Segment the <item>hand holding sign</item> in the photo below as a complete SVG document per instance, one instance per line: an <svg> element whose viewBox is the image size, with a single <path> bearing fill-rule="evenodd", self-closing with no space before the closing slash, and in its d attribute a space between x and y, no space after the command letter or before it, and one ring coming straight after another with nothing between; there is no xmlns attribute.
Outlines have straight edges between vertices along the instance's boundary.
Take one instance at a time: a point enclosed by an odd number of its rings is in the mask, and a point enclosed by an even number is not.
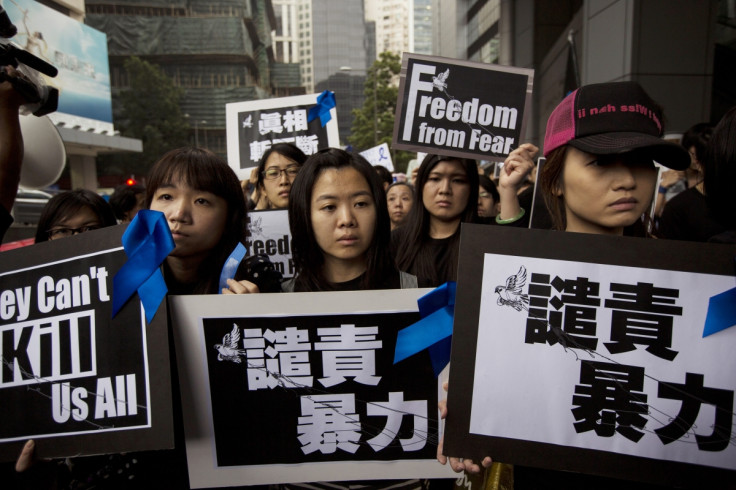
<svg viewBox="0 0 736 490"><path fill-rule="evenodd" d="M453 457L448 457L443 454L443 449L444 435L440 440L437 449L437 459L441 464L445 465L449 459L451 468L456 472L467 471L472 474L478 474L481 470L481 466L474 463L472 459L465 459ZM438 407L441 419L445 419L447 415L447 400L444 399L438 402ZM482 468L487 468L491 466L493 462L491 456L487 456L481 461ZM448 392L448 384L446 381L443 385L444 392Z"/></svg>
<svg viewBox="0 0 736 490"><path fill-rule="evenodd" d="M502 223L505 219L514 221L524 215L523 210L520 208L517 195L518 191L526 180L528 174L534 167L534 158L539 150L535 145L528 143L524 143L509 154L505 161L500 173L498 189L500 197L501 209L497 221Z"/></svg>
<svg viewBox="0 0 736 490"><path fill-rule="evenodd" d="M530 143L524 143L510 153L504 162L501 172L499 182L499 190L502 188L513 188L515 192L525 181L529 173L534 168L534 158L538 152L538 147Z"/></svg>

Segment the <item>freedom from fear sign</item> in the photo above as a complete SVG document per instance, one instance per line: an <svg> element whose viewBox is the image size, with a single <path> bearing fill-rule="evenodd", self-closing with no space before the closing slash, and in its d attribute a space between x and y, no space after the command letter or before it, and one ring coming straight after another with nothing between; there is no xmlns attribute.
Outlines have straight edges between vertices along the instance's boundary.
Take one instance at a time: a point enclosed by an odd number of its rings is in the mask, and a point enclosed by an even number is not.
<svg viewBox="0 0 736 490"><path fill-rule="evenodd" d="M123 226L96 231L0 254L0 351L2 358L0 370L0 455L3 460L15 460L23 443L30 438L37 439L37 456L46 457L120 452L173 447L167 335L165 305L158 313L148 326L136 296L111 320L112 278L126 260L121 244Z"/></svg>
<svg viewBox="0 0 736 490"><path fill-rule="evenodd" d="M276 269L280 271L285 279L293 278L295 272L295 268L292 257L291 248L291 234L288 219L288 210L277 210L249 211L247 221L248 236L246 241L247 255L266 255L273 264Z"/></svg>
<svg viewBox="0 0 736 490"><path fill-rule="evenodd" d="M223 486L238 483L261 484L295 482L451 477L452 472L435 461L438 426L437 407L438 386L426 351L393 366L396 332L419 319L416 300L428 290L417 290L245 295L238 297L217 296L171 297L180 367L190 480L193 487Z"/></svg>
<svg viewBox="0 0 736 490"><path fill-rule="evenodd" d="M521 143L530 109L533 80L533 70L404 53L393 137L393 148L484 160L501 161Z"/></svg>
<svg viewBox="0 0 736 490"><path fill-rule="evenodd" d="M683 484L736 478L736 446L734 442L734 394L736 390L736 328L728 328L703 338L704 326L736 324L736 319L723 314L728 308L717 308L725 296L736 293L732 246L530 230L517 230L476 226L463 227L448 406L452 407L444 444L448 454L489 455L499 461L666 484Z"/></svg>

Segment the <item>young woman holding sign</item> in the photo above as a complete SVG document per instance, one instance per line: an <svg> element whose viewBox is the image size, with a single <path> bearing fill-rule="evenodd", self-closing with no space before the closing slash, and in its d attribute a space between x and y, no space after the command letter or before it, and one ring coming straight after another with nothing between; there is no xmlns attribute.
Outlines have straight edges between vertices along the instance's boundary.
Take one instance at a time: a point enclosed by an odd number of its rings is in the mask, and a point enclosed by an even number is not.
<svg viewBox="0 0 736 490"><path fill-rule="evenodd" d="M220 275L223 266L237 244L245 241L245 220L246 216L245 199L236 175L226 162L208 150L197 148L180 148L167 153L153 165L148 178L146 203L149 209L163 212L172 233L176 246L164 263L164 275L170 294L212 294L218 292ZM227 281L229 287L221 292L238 294L264 292L275 292L280 290L281 275L265 256L251 256L242 261L234 278Z"/></svg>
<svg viewBox="0 0 736 490"><path fill-rule="evenodd" d="M371 165L360 155L337 149L325 149L310 157L294 181L292 197L289 202L289 221L292 235L293 257L297 272L295 279L284 284L286 291L317 291L371 289L387 289L416 286L416 279L397 270L389 251L390 225L384 192Z"/></svg>
<svg viewBox="0 0 736 490"><path fill-rule="evenodd" d="M688 152L682 146L662 140L662 109L634 82L618 82L584 86L572 93L552 112L547 125L544 149L547 160L539 177L545 199L557 229L566 231L620 236L631 230L644 234L641 217L650 207L654 194L657 173L653 161L675 170L683 170L691 164ZM556 488L560 486L580 488L619 488L623 482L571 473L525 469L516 476L517 484L533 487ZM469 459L449 457L450 464L456 472L467 470L474 473L480 471L480 466ZM516 164L523 171L531 171L533 164L531 158L522 157ZM502 200L514 193L513 186L499 189ZM439 447L438 460L444 465L448 460ZM487 456L482 462L483 468L491 465L491 459ZM617 110L602 112L597 108L612 106ZM443 401L440 408L444 419L447 409Z"/></svg>
<svg viewBox="0 0 736 490"><path fill-rule="evenodd" d="M682 146L660 139L663 133L661 109L635 81L589 85L581 88L566 98L551 114L547 126L544 149L547 160L541 172L540 179L545 199L557 228L561 230L600 234L622 235L634 225L639 225L642 215L650 208L657 177L654 161L674 170L683 170L690 165L689 153ZM607 105L618 107L618 111L594 114L590 109ZM623 110L630 108L644 108L637 111ZM639 235L645 231L639 226Z"/></svg>
<svg viewBox="0 0 736 490"><path fill-rule="evenodd" d="M175 247L163 264L164 277L170 294L214 294L218 292L220 273L225 262L237 244L245 240L245 200L236 175L226 162L208 150L197 148L180 148L167 153L156 162L149 173L146 204L149 209L163 212L173 236ZM48 488L58 483L60 488L66 488L67 478L77 479L97 488L127 488L128 484L142 488L187 488L186 461L183 449L183 440L176 440L176 450L125 454L75 459L75 464L69 471L60 465L58 475L55 468L49 473L43 465L32 469L35 444L32 440L27 443L16 465L21 481L28 483L29 488ZM264 256L254 256L243 259L233 279L227 281L228 287L223 293L236 294L280 291L282 276ZM39 483L39 479L46 480L48 487ZM176 366L172 366L172 372L176 373Z"/></svg>

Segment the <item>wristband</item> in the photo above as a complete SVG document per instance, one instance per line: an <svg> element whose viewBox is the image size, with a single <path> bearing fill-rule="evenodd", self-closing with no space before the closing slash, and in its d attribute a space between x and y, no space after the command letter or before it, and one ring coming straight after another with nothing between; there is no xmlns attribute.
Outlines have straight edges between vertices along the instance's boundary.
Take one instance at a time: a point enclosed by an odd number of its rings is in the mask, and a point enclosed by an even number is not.
<svg viewBox="0 0 736 490"><path fill-rule="evenodd" d="M501 224L501 225L513 223L513 222L517 221L522 218L525 214L525 209L520 207L520 211L515 217L506 219L500 219L500 214L495 217L495 220L497 224Z"/></svg>
<svg viewBox="0 0 736 490"><path fill-rule="evenodd" d="M660 184L658 191L658 193L663 194L665 194L668 190L668 188L661 185Z"/></svg>

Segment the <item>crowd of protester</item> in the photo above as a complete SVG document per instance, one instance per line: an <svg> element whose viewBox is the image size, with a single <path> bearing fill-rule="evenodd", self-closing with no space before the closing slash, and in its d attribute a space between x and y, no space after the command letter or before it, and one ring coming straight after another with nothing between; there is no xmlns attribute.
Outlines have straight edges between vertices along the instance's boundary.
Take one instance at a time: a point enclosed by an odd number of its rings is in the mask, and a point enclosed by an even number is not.
<svg viewBox="0 0 736 490"><path fill-rule="evenodd" d="M308 157L291 144L277 144L265 153L249 182L241 183L224 160L204 148L182 148L169 151L153 165L144 188L122 189L108 203L91 191L77 190L62 193L49 200L38 226L36 242L54 240L130 221L140 207L163 212L176 246L162 266L170 294L249 294L285 291L331 291L433 287L456 280L461 223L484 223L495 226L528 227L532 191L538 185L555 229L570 232L728 242L736 241L736 201L733 186L736 176L736 108L729 111L714 129L701 124L686 134L681 145L666 142L653 119L622 112L599 115L595 125L576 117L575 104L641 104L656 111L658 106L634 81L583 86L568 96L550 115L543 146L546 162L535 180L537 147L526 142L509 154L495 179L485 174L474 160L434 154L426 155L411 183L395 183L388 170L372 167L361 155L330 147ZM223 288L218 282L222 266L237 243L245 241L247 209L288 209L296 276L286 282L265 256L250 256ZM1 236L7 230L23 152L16 114L22 99L5 83L0 84L0 136ZM647 217L658 181L655 161L668 169L659 189L661 218ZM141 473L157 481L181 481L181 468L165 468L156 475ZM480 471L480 466L468 460L449 458L454 471ZM32 444L19 459L17 469L28 471L32 459ZM624 131L628 138L617 140L615 134ZM490 457L481 466L490 466Z"/></svg>

